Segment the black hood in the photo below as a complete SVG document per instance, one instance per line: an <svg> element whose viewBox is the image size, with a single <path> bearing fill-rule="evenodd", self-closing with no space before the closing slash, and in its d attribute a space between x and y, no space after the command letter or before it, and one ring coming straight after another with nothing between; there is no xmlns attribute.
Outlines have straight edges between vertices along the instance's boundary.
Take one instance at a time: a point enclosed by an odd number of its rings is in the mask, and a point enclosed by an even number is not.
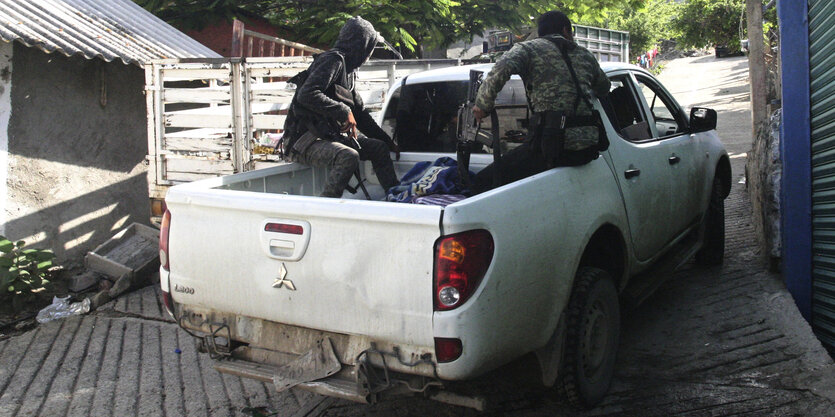
<svg viewBox="0 0 835 417"><path fill-rule="evenodd" d="M345 58L346 68L346 72L350 73L363 64L371 55L378 40L378 35L371 23L358 16L348 20L341 29L337 40L334 49L342 53Z"/></svg>

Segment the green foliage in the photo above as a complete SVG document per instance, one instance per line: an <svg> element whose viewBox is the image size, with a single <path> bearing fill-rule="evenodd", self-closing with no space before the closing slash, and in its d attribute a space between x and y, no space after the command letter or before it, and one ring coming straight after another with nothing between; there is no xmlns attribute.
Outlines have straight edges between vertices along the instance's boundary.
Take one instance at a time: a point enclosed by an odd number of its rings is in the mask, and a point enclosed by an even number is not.
<svg viewBox="0 0 835 417"><path fill-rule="evenodd" d="M662 73L665 67L665 64L661 63L659 64L654 64L649 70L652 74L657 76Z"/></svg>
<svg viewBox="0 0 835 417"><path fill-rule="evenodd" d="M174 26L182 30L201 30L206 26L221 21L231 22L235 18L248 19L262 16L269 8L269 2L260 0L133 0L139 5Z"/></svg>
<svg viewBox="0 0 835 417"><path fill-rule="evenodd" d="M636 7L624 7L611 10L606 14L606 18L599 24L610 29L626 31L630 32L630 42L629 49L633 57L652 48L664 39L671 39L676 36L672 28L672 22L680 7L679 3L669 0L648 0ZM592 26L595 22L586 22Z"/></svg>
<svg viewBox="0 0 835 417"><path fill-rule="evenodd" d="M627 4L640 4L645 0L563 0L561 6L555 6L553 1L543 0L392 0L388 1L372 0L325 1L307 2L296 0L297 7L287 7L272 9L269 15L273 21L291 27L296 33L321 44L334 44L341 24L351 16L359 15L368 20L392 43L416 54L418 45L428 48L444 47L458 40L470 38L492 28L506 28L517 31L535 24L535 19L546 11L558 8L573 18L602 19L606 11Z"/></svg>
<svg viewBox="0 0 835 417"><path fill-rule="evenodd" d="M453 8L459 5L458 1L446 0L406 0L382 2L375 0L349 0L345 1L320 1L307 3L299 1L296 7L289 6L273 8L267 16L274 22L290 28L294 32L313 43L331 45L335 42L341 27L347 19L358 14L373 24L376 30L382 33L385 38L395 45L399 45L410 51L414 51L419 41L425 39L444 39L449 33L454 32Z"/></svg>
<svg viewBox="0 0 835 417"><path fill-rule="evenodd" d="M4 303L11 299L15 310L20 310L25 303L33 300L35 292L44 289L48 284L49 270L53 265L54 254L50 251L37 249L24 249L25 241L13 242L0 235L0 298Z"/></svg>
<svg viewBox="0 0 835 417"><path fill-rule="evenodd" d="M280 2L273 0L133 0L138 4L175 26L185 29L198 28L222 19L264 17L296 34L296 40L321 45L333 45L341 25L351 16L359 15L368 20L393 44L418 55L418 45L428 48L443 47L461 39L470 38L492 28L520 29L535 24L535 19L543 12L555 9L563 10L574 22L583 19L594 22L602 22L607 11L628 7L639 7L645 0L487 0L289 0Z"/></svg>
<svg viewBox="0 0 835 417"><path fill-rule="evenodd" d="M739 30L741 17L745 8L745 0L688 0L680 9L678 15L672 22L673 28L677 32L679 45L685 48L697 48L712 47L716 45L725 45L731 52L739 51L740 45Z"/></svg>

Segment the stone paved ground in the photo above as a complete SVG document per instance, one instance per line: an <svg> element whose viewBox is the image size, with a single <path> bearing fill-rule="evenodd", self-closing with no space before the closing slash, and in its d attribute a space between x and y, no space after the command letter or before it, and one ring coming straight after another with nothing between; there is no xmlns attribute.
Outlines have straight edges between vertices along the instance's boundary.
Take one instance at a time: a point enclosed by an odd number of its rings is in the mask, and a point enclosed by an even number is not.
<svg viewBox="0 0 835 417"><path fill-rule="evenodd" d="M735 182L726 206L727 241L725 266L709 269L690 266L670 277L647 302L625 315L614 384L600 407L585 411L572 410L536 383L536 363L529 355L460 388L482 393L493 406L490 414L520 416L835 416L835 367L802 319L777 275L766 272L757 253L750 218L750 205L744 187L736 181L741 175L750 140L741 135L750 119L745 110L745 93L738 89L745 65L742 59L716 61L703 57L675 61L665 73L675 74L676 64L699 76L664 82L686 107L705 101L694 86L706 85L697 79L716 70L723 76L707 90L720 114L719 130L732 157ZM196 353L193 341L163 314L156 287L133 292L92 314L49 323L21 335L0 341L0 416L237 416L246 407L260 407L279 416L473 416L476 412L419 398L405 398L367 406L293 390L278 395L267 385L214 372L208 356Z"/></svg>
<svg viewBox="0 0 835 417"><path fill-rule="evenodd" d="M25 334L0 342L0 416L182 416L219 416L242 415L240 410L246 407L268 407L282 412L285 416L306 415L325 399L303 392L277 393L265 384L219 374L211 366L211 360L205 355L199 355L191 338L162 314L158 300L158 289L151 287L136 292L90 315L47 323Z"/></svg>

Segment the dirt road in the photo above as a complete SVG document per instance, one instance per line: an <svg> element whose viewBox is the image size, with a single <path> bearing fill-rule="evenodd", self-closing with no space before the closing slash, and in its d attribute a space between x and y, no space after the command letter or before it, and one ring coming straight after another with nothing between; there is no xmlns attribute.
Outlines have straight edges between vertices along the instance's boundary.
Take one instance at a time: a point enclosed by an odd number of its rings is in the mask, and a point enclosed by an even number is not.
<svg viewBox="0 0 835 417"><path fill-rule="evenodd" d="M741 155L751 149L751 128L750 95L748 81L748 66L747 57L736 57L717 59L712 55L678 59L666 63L662 72L658 78L678 101L686 111L695 106L714 108L718 114L717 130L729 153L733 155Z"/></svg>

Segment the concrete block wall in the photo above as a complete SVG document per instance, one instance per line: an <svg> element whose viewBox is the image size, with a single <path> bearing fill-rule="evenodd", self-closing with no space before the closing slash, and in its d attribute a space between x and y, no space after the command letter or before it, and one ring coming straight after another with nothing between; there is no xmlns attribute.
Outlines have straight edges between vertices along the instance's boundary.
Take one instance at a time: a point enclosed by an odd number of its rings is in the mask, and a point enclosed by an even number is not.
<svg viewBox="0 0 835 417"><path fill-rule="evenodd" d="M108 63L100 59L89 60L79 56L67 57L59 53L48 54L36 48L30 48L18 43L10 44L0 41L0 88L0 167L0 200L3 204L2 232L11 239L22 239L32 246L53 250L61 263L78 263L87 252L132 222L149 223L145 156L147 152L147 136L143 70L136 65L126 65L119 61ZM2 60L11 51L11 60Z"/></svg>

